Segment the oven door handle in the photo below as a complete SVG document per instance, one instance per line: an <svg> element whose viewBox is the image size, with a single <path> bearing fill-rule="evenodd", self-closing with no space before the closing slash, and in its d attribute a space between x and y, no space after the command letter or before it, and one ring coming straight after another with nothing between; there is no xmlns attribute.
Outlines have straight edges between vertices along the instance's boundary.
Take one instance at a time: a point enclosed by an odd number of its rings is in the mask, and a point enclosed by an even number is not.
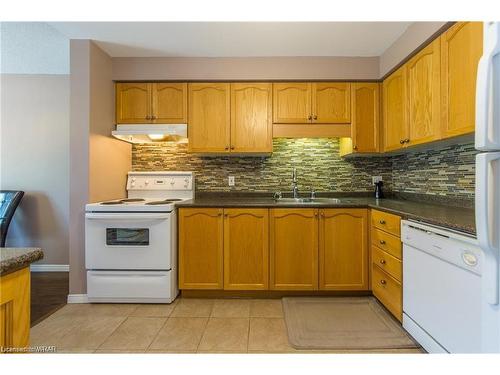
<svg viewBox="0 0 500 375"><path fill-rule="evenodd" d="M125 213L127 214L121 213L86 213L85 216L86 219L97 220L128 220L132 221L141 220L164 220L170 218L171 214L166 214L144 213Z"/></svg>

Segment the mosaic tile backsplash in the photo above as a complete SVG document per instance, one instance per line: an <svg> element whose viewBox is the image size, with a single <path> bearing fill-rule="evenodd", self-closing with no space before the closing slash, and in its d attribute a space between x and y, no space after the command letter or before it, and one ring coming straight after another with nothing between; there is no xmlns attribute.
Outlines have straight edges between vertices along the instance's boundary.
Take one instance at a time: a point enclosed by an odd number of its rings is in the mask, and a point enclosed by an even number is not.
<svg viewBox="0 0 500 375"><path fill-rule="evenodd" d="M268 157L219 157L198 156L187 153L187 145L162 143L137 145L132 146L132 166L134 171L175 170L193 170L196 175L196 191L241 191L266 192L279 190L289 191L291 187L291 175L293 167L297 167L299 192L307 192L313 189L319 192L366 192L373 191L371 176L383 176L385 190L390 191L437 195L472 200L474 196L474 156L476 152L472 143L444 147L436 151L417 152L394 156L360 157L343 159L339 155L339 139L291 139L279 138L273 140L273 155ZM236 186L228 187L228 176L235 176Z"/></svg>

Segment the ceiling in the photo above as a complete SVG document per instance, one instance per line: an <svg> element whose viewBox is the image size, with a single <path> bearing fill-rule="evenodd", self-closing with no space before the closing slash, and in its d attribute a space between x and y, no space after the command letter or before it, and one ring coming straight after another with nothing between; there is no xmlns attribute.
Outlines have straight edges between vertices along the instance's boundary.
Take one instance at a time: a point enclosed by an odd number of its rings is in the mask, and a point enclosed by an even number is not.
<svg viewBox="0 0 500 375"><path fill-rule="evenodd" d="M407 28L412 22L51 22L50 25L69 38L74 39L92 39L112 57L254 57L277 56L380 56Z"/></svg>

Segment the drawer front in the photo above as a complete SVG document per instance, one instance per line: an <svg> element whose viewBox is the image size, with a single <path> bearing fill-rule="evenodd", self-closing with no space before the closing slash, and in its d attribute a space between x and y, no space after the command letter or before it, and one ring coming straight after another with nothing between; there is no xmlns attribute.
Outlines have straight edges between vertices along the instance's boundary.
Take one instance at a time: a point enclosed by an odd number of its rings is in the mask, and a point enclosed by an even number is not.
<svg viewBox="0 0 500 375"><path fill-rule="evenodd" d="M401 283L402 277L402 263L400 260L375 246L372 246L372 260L373 264L377 265L395 279Z"/></svg>
<svg viewBox="0 0 500 375"><path fill-rule="evenodd" d="M378 229L372 227L371 234L371 241L372 245L376 246L381 249L387 252L397 258L402 260L402 244L400 238Z"/></svg>
<svg viewBox="0 0 500 375"><path fill-rule="evenodd" d="M387 232L395 235L400 237L400 218L399 216L380 211L376 210L371 210L371 221L373 226Z"/></svg>
<svg viewBox="0 0 500 375"><path fill-rule="evenodd" d="M386 308L400 321L402 320L402 289L401 284L387 274L376 265L372 264L372 289L373 293Z"/></svg>

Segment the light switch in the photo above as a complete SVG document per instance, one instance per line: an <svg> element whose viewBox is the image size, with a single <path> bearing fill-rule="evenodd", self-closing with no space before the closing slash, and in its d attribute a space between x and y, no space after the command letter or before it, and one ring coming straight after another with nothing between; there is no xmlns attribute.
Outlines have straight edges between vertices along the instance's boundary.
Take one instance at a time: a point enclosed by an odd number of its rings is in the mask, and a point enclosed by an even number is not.
<svg viewBox="0 0 500 375"><path fill-rule="evenodd" d="M235 186L235 177L233 176L229 176L229 186Z"/></svg>

